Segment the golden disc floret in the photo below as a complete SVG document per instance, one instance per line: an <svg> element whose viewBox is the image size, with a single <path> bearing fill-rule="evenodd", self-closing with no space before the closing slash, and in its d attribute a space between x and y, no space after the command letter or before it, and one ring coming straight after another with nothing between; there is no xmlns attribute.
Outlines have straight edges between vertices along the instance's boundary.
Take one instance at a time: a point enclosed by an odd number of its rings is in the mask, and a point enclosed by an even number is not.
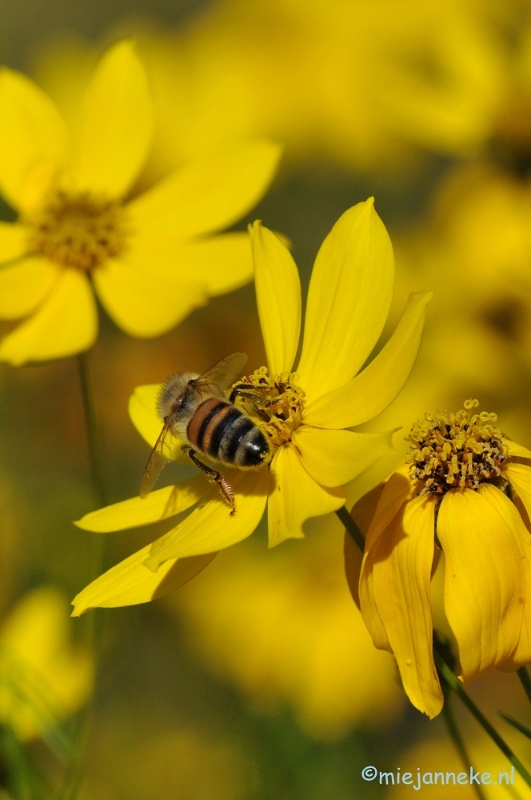
<svg viewBox="0 0 531 800"><path fill-rule="evenodd" d="M28 220L30 228L29 247L31 251L65 267L73 267L85 272L93 270L112 258L120 256L125 250L127 239L126 211L120 201L93 196L87 192L71 194L59 189L50 198L38 214L33 219Z"/></svg>
<svg viewBox="0 0 531 800"><path fill-rule="evenodd" d="M264 366L235 384L234 388L247 387L237 399L237 404L242 405L248 414L256 423L266 436L268 440L273 453L280 447L290 441L295 430L301 426L304 404L305 392L297 385L298 377L297 373L284 372L274 376L268 376L268 369Z"/></svg>
<svg viewBox="0 0 531 800"><path fill-rule="evenodd" d="M464 408L454 413L448 413L446 409L439 409L435 415L425 414L425 419L416 423L406 439L410 444L406 459L410 466L411 477L419 482L418 493L443 494L451 489L478 489L481 483L490 483L503 488L507 482L502 473L502 465L508 457L508 449L504 443L502 431L495 426L497 415L489 412L469 413L480 404L477 400L471 399L464 402Z"/></svg>

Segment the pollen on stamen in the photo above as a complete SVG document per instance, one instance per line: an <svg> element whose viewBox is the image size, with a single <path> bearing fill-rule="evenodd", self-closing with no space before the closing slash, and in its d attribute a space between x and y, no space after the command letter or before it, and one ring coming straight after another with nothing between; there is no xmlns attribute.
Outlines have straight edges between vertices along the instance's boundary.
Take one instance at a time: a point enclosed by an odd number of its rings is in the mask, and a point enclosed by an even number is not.
<svg viewBox="0 0 531 800"><path fill-rule="evenodd" d="M30 229L28 244L31 252L41 255L65 267L72 267L87 272L92 270L109 260L122 254L126 248L128 235L127 216L123 206L119 201L93 197L89 193L69 194L62 189L53 194L38 215L26 221Z"/></svg>
<svg viewBox="0 0 531 800"><path fill-rule="evenodd" d="M418 482L418 494L443 494L451 489L478 489L481 483L492 483L502 488L507 484L501 469L508 456L508 448L504 445L502 431L495 426L497 415L489 412L469 413L480 404L476 400L466 400L462 410L450 414L443 408L434 415L426 414L424 420L414 424L406 440L410 445L406 458L410 466L411 477Z"/></svg>
<svg viewBox="0 0 531 800"><path fill-rule="evenodd" d="M282 373L275 376L269 376L267 367L261 367L249 376L244 377L234 387L243 386L249 387L247 392L238 397L237 403L241 405L266 436L268 440L273 453L280 447L290 441L295 430L301 426L304 404L305 392L297 385L298 377L296 373Z"/></svg>

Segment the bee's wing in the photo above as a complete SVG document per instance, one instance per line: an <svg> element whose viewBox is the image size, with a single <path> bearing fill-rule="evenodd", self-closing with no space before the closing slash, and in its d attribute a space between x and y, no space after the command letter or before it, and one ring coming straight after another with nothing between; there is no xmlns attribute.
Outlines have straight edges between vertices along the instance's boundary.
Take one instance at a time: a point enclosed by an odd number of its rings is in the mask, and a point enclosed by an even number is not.
<svg viewBox="0 0 531 800"><path fill-rule="evenodd" d="M210 368L207 372L190 382L195 388L204 388L225 390L232 386L241 372L248 359L247 355L242 352L236 352L223 359Z"/></svg>
<svg viewBox="0 0 531 800"><path fill-rule="evenodd" d="M165 454L165 440L170 431L169 425L165 424L162 429L152 450L145 468L141 481L139 492L140 498L145 498L151 491L163 468L170 460Z"/></svg>

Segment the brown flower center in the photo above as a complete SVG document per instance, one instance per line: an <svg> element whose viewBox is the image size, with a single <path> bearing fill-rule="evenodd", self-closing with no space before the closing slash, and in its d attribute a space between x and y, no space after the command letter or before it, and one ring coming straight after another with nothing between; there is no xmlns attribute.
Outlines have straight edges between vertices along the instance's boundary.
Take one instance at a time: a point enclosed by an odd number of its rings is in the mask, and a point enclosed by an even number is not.
<svg viewBox="0 0 531 800"><path fill-rule="evenodd" d="M497 420L496 414L484 412L470 416L469 411L479 405L478 400L467 400L463 409L453 414L441 409L434 415L425 414L425 420L415 424L406 440L411 443L406 458L410 465L411 478L419 481L418 493L442 494L451 489L477 489L481 483L488 482L503 487L507 484L502 472L502 467L508 456L508 449L503 443L503 434L494 424Z"/></svg>
<svg viewBox="0 0 531 800"><path fill-rule="evenodd" d="M241 394L236 399L237 404L242 406L248 414L262 430L268 439L273 452L291 440L293 433L302 423L305 392L295 384L298 379L297 373L284 373L274 376L269 376L267 367L261 367L251 375L244 378L236 384L234 388L240 387Z"/></svg>
<svg viewBox="0 0 531 800"><path fill-rule="evenodd" d="M87 272L101 265L111 258L119 256L125 250L128 233L126 212L119 201L94 197L87 193L70 194L58 189L51 197L43 209L32 220L27 220L31 228L29 239L29 247L31 252L39 254L65 267L73 267Z"/></svg>

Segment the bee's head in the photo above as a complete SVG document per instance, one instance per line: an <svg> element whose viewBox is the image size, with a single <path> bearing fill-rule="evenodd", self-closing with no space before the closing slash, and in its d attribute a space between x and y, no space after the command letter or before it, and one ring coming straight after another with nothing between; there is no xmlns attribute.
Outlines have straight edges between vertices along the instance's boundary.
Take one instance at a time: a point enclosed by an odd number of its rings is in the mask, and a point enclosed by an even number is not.
<svg viewBox="0 0 531 800"><path fill-rule="evenodd" d="M172 414L178 412L184 401L189 381L199 377L198 373L187 372L183 373L174 373L167 378L162 385L157 401L157 415L164 420Z"/></svg>

